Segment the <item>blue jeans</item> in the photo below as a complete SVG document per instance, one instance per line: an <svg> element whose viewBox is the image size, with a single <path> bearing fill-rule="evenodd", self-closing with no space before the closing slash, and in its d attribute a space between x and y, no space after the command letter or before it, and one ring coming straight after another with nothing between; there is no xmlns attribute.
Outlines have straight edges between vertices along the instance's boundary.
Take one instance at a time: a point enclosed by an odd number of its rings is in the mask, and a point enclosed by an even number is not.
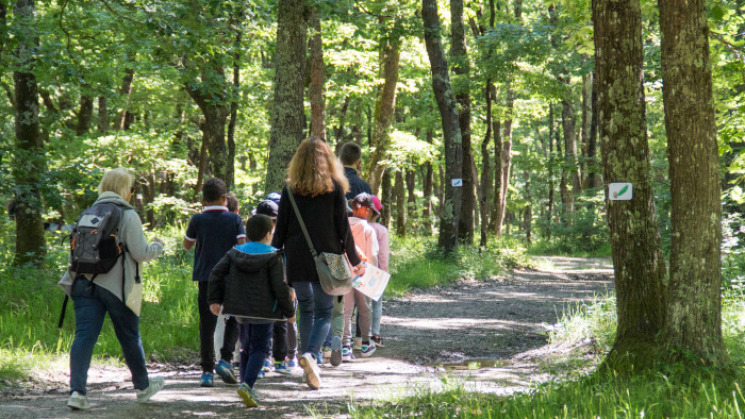
<svg viewBox="0 0 745 419"><path fill-rule="evenodd" d="M333 297L324 292L319 283L303 282L295 282L292 285L296 292L299 309L299 317L298 321L300 340L300 353L302 354L310 352L315 357L321 347L329 332L333 305Z"/></svg>
<svg viewBox="0 0 745 419"><path fill-rule="evenodd" d="M260 372L269 353L270 340L272 336L273 323L261 324L256 324L242 323L238 325L240 336L241 347L240 358L240 365L239 369L242 382L246 383L249 387L253 388Z"/></svg>
<svg viewBox="0 0 745 419"><path fill-rule="evenodd" d="M382 314L382 303L383 299L382 295L378 301L372 300L371 331L371 335L380 335L380 325Z"/></svg>
<svg viewBox="0 0 745 419"><path fill-rule="evenodd" d="M114 327L115 333L121 345L124 357L132 375L132 379L135 389L142 390L146 389L149 385L144 353L139 330L139 318L122 301L109 291L85 279L74 280L71 293L75 311L75 335L70 354L70 382L71 392L76 391L86 395L87 374L89 369L94 347L101 331L106 312L108 312Z"/></svg>

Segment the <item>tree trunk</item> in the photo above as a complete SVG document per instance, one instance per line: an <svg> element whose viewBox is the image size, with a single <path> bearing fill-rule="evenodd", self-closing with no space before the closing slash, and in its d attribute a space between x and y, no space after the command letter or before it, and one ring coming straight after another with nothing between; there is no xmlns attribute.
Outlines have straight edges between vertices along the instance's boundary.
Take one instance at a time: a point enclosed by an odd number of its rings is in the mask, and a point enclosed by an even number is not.
<svg viewBox="0 0 745 419"><path fill-rule="evenodd" d="M579 194L581 190L580 173L577 158L576 127L575 114L570 93L566 93L565 97L562 100L562 127L564 139L564 145L565 161L563 166L566 174L567 181L571 182L572 187L572 191L566 190L566 210L568 214L567 223L572 224L575 196Z"/></svg>
<svg viewBox="0 0 745 419"><path fill-rule="evenodd" d="M555 187L554 182L554 148L553 144L554 134L554 120L553 105L549 103L549 124L548 147L547 159L548 169L548 189L547 218L547 226L546 239L550 241L551 239L552 233L551 229L552 225L554 205L554 191Z"/></svg>
<svg viewBox="0 0 745 419"><path fill-rule="evenodd" d="M266 183L265 191L280 191L283 186L288 165L303 137L303 132L305 125L304 102L304 86L307 22L305 16L305 2L301 0L280 0L278 6L278 23L275 59L274 100L272 108Z"/></svg>
<svg viewBox="0 0 745 419"><path fill-rule="evenodd" d="M628 201L608 201L608 219L615 278L618 323L616 337L611 352L604 363L610 367L628 373L631 366L644 367L646 362L652 361L649 350L664 322L664 290L663 281L665 270L655 212L646 128L643 80L643 51L640 1L593 0L593 19L595 30L596 72L598 91L599 129L602 142L602 158L606 182L631 182L633 186L633 199Z"/></svg>
<svg viewBox="0 0 745 419"><path fill-rule="evenodd" d="M207 164L208 160L207 155L207 142L203 139L200 150L199 159L199 167L196 186L195 185L194 197L194 201L198 201L201 192L203 181L207 168Z"/></svg>
<svg viewBox="0 0 745 419"><path fill-rule="evenodd" d="M7 28L7 7L5 2L0 2L0 27ZM2 59L2 55L4 51L5 43L7 36L4 32L0 37L0 60ZM11 104L13 104L14 100L11 100Z"/></svg>
<svg viewBox="0 0 745 419"><path fill-rule="evenodd" d="M530 181L530 174L527 170L523 173L525 184L525 198L527 203L524 212L523 224L526 236L526 241L529 246L532 242L532 203Z"/></svg>
<svg viewBox="0 0 745 419"><path fill-rule="evenodd" d="M462 161L462 204L458 230L458 237L461 243L469 245L473 243L474 233L474 217L476 202L474 191L475 180L471 169L473 164L473 154L471 142L471 129L470 125L471 113L471 104L469 84L469 78L470 66L466 48L465 29L463 14L463 0L450 0L451 26L451 45L449 53L452 61L452 70L456 88L454 90L459 110L459 124L461 133Z"/></svg>
<svg viewBox="0 0 745 419"><path fill-rule="evenodd" d="M318 10L314 9L311 14L310 21L310 27L312 31L309 41L309 48L310 54L309 61L310 73L309 96L311 108L311 135L324 139L327 137L326 132L325 116L324 91L325 68L324 67L321 31L321 24Z"/></svg>
<svg viewBox="0 0 745 419"><path fill-rule="evenodd" d="M383 160L390 145L390 138L389 131L393 121L396 99L401 43L401 23L397 18L391 33L383 34L381 42L380 61L381 65L380 76L384 81L382 87L379 87L376 99L372 134L370 147L372 151L368 169L368 180L373 194L377 195L385 166L380 162Z"/></svg>
<svg viewBox="0 0 745 419"><path fill-rule="evenodd" d="M415 191L416 183L416 171L412 168L406 169L407 206L407 210L409 226L416 234L418 221L416 199Z"/></svg>
<svg viewBox="0 0 745 419"><path fill-rule="evenodd" d="M671 221L672 227L666 322L662 336L666 354L674 358L684 356L715 365L729 360L721 329L721 274L720 270L721 214L718 152L712 95L712 74L709 59L709 31L704 0L693 0L686 2L660 1L661 54L665 124L668 141L668 156L671 187Z"/></svg>
<svg viewBox="0 0 745 419"><path fill-rule="evenodd" d="M108 113L107 100L106 96L98 96L98 109L97 128L100 134L106 134L109 128L109 117Z"/></svg>
<svg viewBox="0 0 745 419"><path fill-rule="evenodd" d="M395 177L396 214L396 234L401 237L406 236L406 198L404 181L403 170L396 170Z"/></svg>
<svg viewBox="0 0 745 419"><path fill-rule="evenodd" d="M117 124L115 128L119 130L128 130L133 120L133 115L129 112L130 100L131 94L133 90L134 70L130 68L124 70L125 74L122 80L122 85L120 91L120 96L124 101L124 106L121 110L117 119Z"/></svg>
<svg viewBox="0 0 745 419"><path fill-rule="evenodd" d="M501 171L500 194L499 206L497 210L496 231L496 236L500 238L506 214L507 194L509 186L511 167L512 141L513 125L514 99L514 92L508 84L507 91L507 112L503 130L501 156Z"/></svg>
<svg viewBox="0 0 745 419"><path fill-rule="evenodd" d="M227 92L228 86L225 80L223 67L215 67L209 73L203 68L201 72L201 83L195 80L190 83L186 83L186 90L201 110L205 119L204 123L200 127L203 133L203 142L206 146L209 157L209 168L212 176L228 182L228 157L226 145L225 132L227 120L231 107Z"/></svg>
<svg viewBox="0 0 745 419"><path fill-rule="evenodd" d="M431 161L427 161L424 165L423 194L423 207L422 211L423 225L425 230L425 234L431 234L433 231L433 226L431 217L432 203L432 197L434 182L434 173ZM427 129L427 142L432 145L434 134L432 128Z"/></svg>
<svg viewBox="0 0 745 419"><path fill-rule="evenodd" d="M334 127L334 135L336 142L337 149L336 150L338 153L340 145L344 142L344 127L346 115L349 106L350 100L350 95L346 95L343 104L339 112L339 118L338 116L339 125Z"/></svg>
<svg viewBox="0 0 745 419"><path fill-rule="evenodd" d="M487 79L484 90L486 103L486 133L481 145L482 163L482 167L479 198L480 202L481 221L480 246L486 246L488 238L489 214L491 209L492 195L493 195L491 159L487 149L491 141L492 131L492 101L495 90L490 79Z"/></svg>
<svg viewBox="0 0 745 419"><path fill-rule="evenodd" d="M392 175L393 169L389 168L385 170L381 185L382 191L383 214L381 216L383 219L383 223L390 232L391 227L391 220L393 213L393 198Z"/></svg>
<svg viewBox="0 0 745 419"><path fill-rule="evenodd" d="M500 209L501 205L502 183L502 168L503 164L502 157L502 137L501 120L498 118L493 118L493 124L492 133L494 137L494 187L492 211L490 218L489 231L493 232L496 236L498 221L501 220ZM494 100L496 101L497 97L495 92Z"/></svg>
<svg viewBox="0 0 745 419"><path fill-rule="evenodd" d="M444 139L445 161L444 197L440 220L440 233L438 245L447 255L457 246L458 230L462 199L462 187L453 186L454 180L463 178L461 134L459 123L459 112L453 92L450 86L447 62L444 55L440 35L440 26L436 0L422 0L422 16L424 24L424 37L432 71L432 78L433 90L440 113L442 123Z"/></svg>
<svg viewBox="0 0 745 419"><path fill-rule="evenodd" d="M589 141L591 131L592 115L591 117L592 107L591 105L592 101L593 73L584 74L582 81L581 118L581 154L582 158L580 162L579 169L581 176L581 184L583 189L588 189L588 181Z"/></svg>
<svg viewBox="0 0 745 419"><path fill-rule="evenodd" d="M93 118L93 98L90 96L81 93L79 105L78 117L76 127L76 135L80 136L88 132L91 122ZM87 87L84 86L81 88L85 89Z"/></svg>
<svg viewBox="0 0 745 419"><path fill-rule="evenodd" d="M15 97L15 137L16 153L13 162L13 175L15 183L16 221L15 257L14 264L19 267L29 263L39 266L43 263L46 246L44 234L42 213L44 208L41 198L42 174L46 173L43 145L39 124L39 108L36 77L33 72L36 62L34 54L38 47L38 34L35 21L35 0L20 0L15 3L14 12L17 19L26 27L18 33L16 53L16 59L19 67L13 74Z"/></svg>
<svg viewBox="0 0 745 419"><path fill-rule="evenodd" d="M597 130L598 124L597 87L597 77L593 76L592 92L591 99L591 123L588 141L588 162L589 166L588 181L588 188L596 188L602 186L602 181L600 175L598 174L597 149Z"/></svg>

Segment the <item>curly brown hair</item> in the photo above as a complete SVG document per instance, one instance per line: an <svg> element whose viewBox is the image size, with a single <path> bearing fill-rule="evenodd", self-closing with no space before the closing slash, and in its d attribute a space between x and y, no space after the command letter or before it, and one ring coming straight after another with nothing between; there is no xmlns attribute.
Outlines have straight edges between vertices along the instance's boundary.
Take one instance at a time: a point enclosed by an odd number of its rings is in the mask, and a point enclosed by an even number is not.
<svg viewBox="0 0 745 419"><path fill-rule="evenodd" d="M318 137L309 137L300 144L289 165L287 182L294 193L312 197L334 191L334 181L340 185L345 193L349 190L349 183L344 173L343 167L326 142Z"/></svg>

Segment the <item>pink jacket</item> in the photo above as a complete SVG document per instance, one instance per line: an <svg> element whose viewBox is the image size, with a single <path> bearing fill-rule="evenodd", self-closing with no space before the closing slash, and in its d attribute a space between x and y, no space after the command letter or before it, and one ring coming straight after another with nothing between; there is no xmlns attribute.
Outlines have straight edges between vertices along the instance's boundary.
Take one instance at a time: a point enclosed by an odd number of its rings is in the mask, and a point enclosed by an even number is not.
<svg viewBox="0 0 745 419"><path fill-rule="evenodd" d="M375 222L369 224L375 230L378 241L379 246L378 261L378 268L388 272L389 256L389 233L385 226Z"/></svg>

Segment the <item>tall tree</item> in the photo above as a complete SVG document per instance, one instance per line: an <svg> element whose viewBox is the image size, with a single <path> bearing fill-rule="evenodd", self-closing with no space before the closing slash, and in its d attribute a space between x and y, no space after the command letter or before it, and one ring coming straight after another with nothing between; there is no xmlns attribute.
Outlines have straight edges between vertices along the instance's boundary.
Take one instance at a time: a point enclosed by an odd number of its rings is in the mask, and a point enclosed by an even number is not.
<svg viewBox="0 0 745 419"><path fill-rule="evenodd" d="M438 245L446 254L454 250L457 244L459 220L460 216L462 187L456 183L463 178L461 135L457 102L451 88L447 62L442 48L441 31L436 0L422 0L422 16L424 24L424 37L432 72L432 80L433 90L440 113L443 131L445 155L445 182L441 185L444 190L440 219L440 235L438 241Z"/></svg>
<svg viewBox="0 0 745 419"><path fill-rule="evenodd" d="M631 182L633 186L633 199L629 201L608 201L608 220L615 277L618 322L616 338L606 363L614 368L623 362L634 364L650 359L649 351L664 323L664 291L663 282L665 267L655 213L646 126L643 78L643 52L640 0L593 0L593 16L598 94L599 129L605 178L607 182Z"/></svg>
<svg viewBox="0 0 745 419"><path fill-rule="evenodd" d="M318 9L314 9L311 13L310 20L310 28L312 32L309 39L309 70L310 74L309 95L311 110L311 135L326 139L325 107L324 98L324 87L325 71L323 57L323 49L321 31L321 23Z"/></svg>
<svg viewBox="0 0 745 419"><path fill-rule="evenodd" d="M377 194L379 189L385 167L382 163L390 144L390 137L389 132L393 121L395 109L401 47L401 20L396 16L392 29L388 32L381 34L380 51L380 76L383 80L383 84L378 89L375 106L373 131L370 145L373 150L368 167L368 182L371 187L373 194Z"/></svg>
<svg viewBox="0 0 745 419"><path fill-rule="evenodd" d="M35 0L17 0L13 11L17 22L15 34L17 41L15 55L16 67L13 74L15 97L15 127L16 155L13 161L13 176L15 181L16 223L16 247L14 264L21 265L27 263L40 263L43 259L38 256L45 253L45 241L42 214L43 207L41 199L41 176L45 171L43 143L40 133L37 82L34 72L36 64L36 53L39 41L35 18Z"/></svg>
<svg viewBox="0 0 745 419"><path fill-rule="evenodd" d="M303 138L303 131L305 127L304 101L304 78L305 74L307 22L306 17L307 11L304 0L280 0L278 6L277 40L275 54L274 100L272 108L270 126L269 152L265 191L280 191L284 185L287 167L295 151Z"/></svg>
<svg viewBox="0 0 745 419"><path fill-rule="evenodd" d="M462 203L458 232L460 241L465 244L472 244L474 235L474 215L476 204L474 189L475 180L471 168L473 164L473 154L471 142L471 105L469 79L470 66L466 46L465 28L463 14L463 0L450 0L451 26L451 46L449 51L454 77L454 89L459 108L459 124L461 133L462 159L463 172Z"/></svg>
<svg viewBox="0 0 745 419"><path fill-rule="evenodd" d="M660 0L661 54L665 124L668 141L668 156L671 187L671 215L672 233L666 317L663 341L672 354L689 353L706 363L720 363L728 359L721 332L721 275L720 271L721 213L718 152L712 95L712 72L709 60L709 30L704 0L694 0L683 2Z"/></svg>

